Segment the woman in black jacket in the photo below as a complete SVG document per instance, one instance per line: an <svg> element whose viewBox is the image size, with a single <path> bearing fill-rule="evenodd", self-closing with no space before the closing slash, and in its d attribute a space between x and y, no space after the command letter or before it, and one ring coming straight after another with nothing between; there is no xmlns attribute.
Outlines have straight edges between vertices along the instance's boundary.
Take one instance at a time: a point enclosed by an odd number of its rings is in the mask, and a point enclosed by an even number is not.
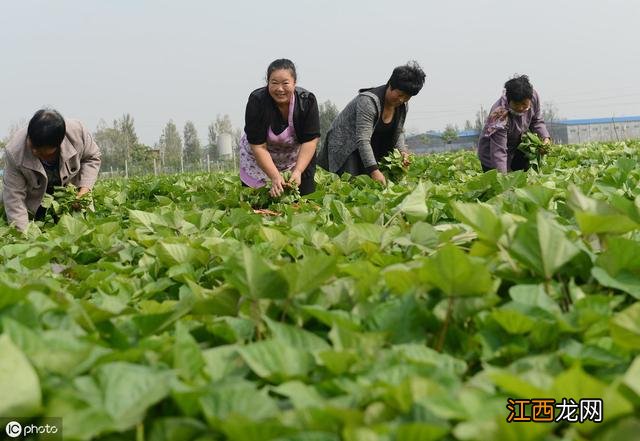
<svg viewBox="0 0 640 441"><path fill-rule="evenodd" d="M240 178L245 185L256 188L266 185L267 181L271 182L270 195L279 197L284 191L285 181L281 172L291 171L291 181L298 185L301 195L312 193L315 189L315 152L320 133L319 113L316 98L311 92L296 86L297 77L295 66L289 59L279 59L272 62L267 69L267 86L257 89L250 94L246 108L244 134L240 142Z"/></svg>

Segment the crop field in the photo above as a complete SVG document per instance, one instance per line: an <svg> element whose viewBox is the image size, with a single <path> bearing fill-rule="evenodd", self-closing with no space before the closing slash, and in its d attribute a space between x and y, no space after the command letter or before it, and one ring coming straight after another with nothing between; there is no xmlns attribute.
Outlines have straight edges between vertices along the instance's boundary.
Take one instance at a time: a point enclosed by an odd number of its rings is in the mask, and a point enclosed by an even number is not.
<svg viewBox="0 0 640 441"><path fill-rule="evenodd" d="M639 440L640 434L640 142L554 146L537 172L482 173L474 151L416 157L406 175L398 175L386 189L366 177L344 179L318 171L318 192L295 203L268 202L229 173L182 175L99 181L93 193L95 212L63 214L58 222L33 223L24 235L0 223L0 413L39 422L43 417L62 417L65 440L198 441L429 441L433 440L500 441Z"/></svg>

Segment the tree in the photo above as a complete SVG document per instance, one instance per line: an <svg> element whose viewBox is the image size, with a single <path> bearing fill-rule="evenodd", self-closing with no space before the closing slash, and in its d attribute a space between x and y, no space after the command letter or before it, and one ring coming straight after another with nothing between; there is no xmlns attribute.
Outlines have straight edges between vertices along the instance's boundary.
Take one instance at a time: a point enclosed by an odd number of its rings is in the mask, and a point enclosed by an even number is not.
<svg viewBox="0 0 640 441"><path fill-rule="evenodd" d="M319 105L320 128L321 137L323 140L333 121L339 113L338 107L329 100L328 100L323 103Z"/></svg>
<svg viewBox="0 0 640 441"><path fill-rule="evenodd" d="M180 135L174 122L171 119L166 125L160 137L158 144L163 160L163 164L172 168L176 169L180 166L182 151L182 142Z"/></svg>
<svg viewBox="0 0 640 441"><path fill-rule="evenodd" d="M442 136L443 141L447 144L451 144L452 142L458 138L458 128L450 124L445 127L444 133L443 131Z"/></svg>
<svg viewBox="0 0 640 441"><path fill-rule="evenodd" d="M187 121L184 127L183 135L184 143L184 161L186 164L193 165L200 163L202 159L202 151L195 126L192 121Z"/></svg>
<svg viewBox="0 0 640 441"><path fill-rule="evenodd" d="M488 111L481 106L480 110L476 112L476 116L474 125L474 129L478 131L479 132L483 130L486 120L488 116Z"/></svg>
<svg viewBox="0 0 640 441"><path fill-rule="evenodd" d="M137 134L135 133L134 121L133 117L128 113L123 115L120 119L114 122L114 128L116 128L120 136L121 152L126 159L129 160L131 156L131 150L139 143Z"/></svg>
<svg viewBox="0 0 640 441"><path fill-rule="evenodd" d="M475 129L474 125L470 120L466 120L465 123L464 130L466 131L470 131Z"/></svg>
<svg viewBox="0 0 640 441"><path fill-rule="evenodd" d="M558 110L554 103L549 101L543 103L542 108L542 114L544 122L554 122L562 119L559 117Z"/></svg>
<svg viewBox="0 0 640 441"><path fill-rule="evenodd" d="M134 120L132 116L128 113L123 115L120 119L114 120L110 128L103 119L100 120L93 136L101 151L102 157L102 165L103 169L113 167L124 169L126 160L131 166L132 162L132 151L139 143L138 137L135 131Z"/></svg>

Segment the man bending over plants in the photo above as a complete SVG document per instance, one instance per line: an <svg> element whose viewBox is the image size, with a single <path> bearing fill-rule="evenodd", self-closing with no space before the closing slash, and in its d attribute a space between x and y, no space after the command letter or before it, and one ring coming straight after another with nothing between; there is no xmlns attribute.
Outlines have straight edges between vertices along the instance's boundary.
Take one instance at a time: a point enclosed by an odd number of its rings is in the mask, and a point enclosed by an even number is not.
<svg viewBox="0 0 640 441"><path fill-rule="evenodd" d="M5 167L3 179L3 202L7 221L21 231L25 230L30 219L44 220L46 209L41 205L45 194L53 195L55 187L73 185L78 188L76 197L81 198L91 190L97 178L101 162L99 149L88 130L78 120L64 119L60 113L52 109L41 109L36 112L26 127L18 131L8 143L5 152Z"/></svg>

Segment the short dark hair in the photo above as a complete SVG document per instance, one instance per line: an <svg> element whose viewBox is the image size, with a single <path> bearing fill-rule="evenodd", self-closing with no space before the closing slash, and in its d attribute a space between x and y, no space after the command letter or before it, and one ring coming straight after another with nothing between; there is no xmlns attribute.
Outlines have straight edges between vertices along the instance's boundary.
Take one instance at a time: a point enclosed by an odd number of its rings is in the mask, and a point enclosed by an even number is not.
<svg viewBox="0 0 640 441"><path fill-rule="evenodd" d="M416 61L410 61L405 65L399 66L394 69L388 83L392 89L398 89L412 96L414 96L418 94L424 85L426 76L422 69Z"/></svg>
<svg viewBox="0 0 640 441"><path fill-rule="evenodd" d="M516 76L506 82L504 86L506 91L506 97L508 101L520 102L526 99L533 99L533 87L531 84L527 75L519 75L521 76Z"/></svg>
<svg viewBox="0 0 640 441"><path fill-rule="evenodd" d="M284 59L278 59L271 62L267 69L267 73L266 78L267 82L268 82L272 73L277 70L285 69L290 71L295 81L297 81L297 75L295 65L291 60L282 58Z"/></svg>
<svg viewBox="0 0 640 441"><path fill-rule="evenodd" d="M64 119L60 113L53 109L40 109L34 115L29 122L28 127L27 134L31 143L34 148L49 147L59 147L64 139L66 131L66 125Z"/></svg>

